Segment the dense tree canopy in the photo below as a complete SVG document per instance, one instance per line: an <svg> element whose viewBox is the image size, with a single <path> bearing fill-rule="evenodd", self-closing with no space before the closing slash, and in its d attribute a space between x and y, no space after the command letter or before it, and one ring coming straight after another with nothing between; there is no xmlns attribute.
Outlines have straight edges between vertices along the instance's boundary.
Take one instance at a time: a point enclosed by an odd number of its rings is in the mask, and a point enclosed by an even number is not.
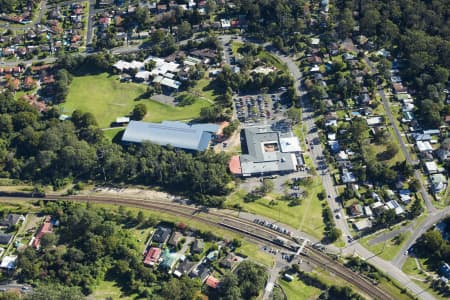
<svg viewBox="0 0 450 300"><path fill-rule="evenodd" d="M207 204L210 200L209 196L224 196L228 191L227 185L232 179L227 169L228 159L227 155L208 152L193 154L148 143L124 146L112 143L105 139L92 114L74 110L71 121L60 122L56 111L52 110L42 116L25 102L14 100L11 94L1 94L0 99L0 150L4 155L0 155L0 172L4 177L31 180L36 183L53 184L56 188L72 180L84 180L93 179L102 182L124 182L149 185L158 185L190 194L197 200ZM214 205L219 205L224 199L215 198Z"/></svg>

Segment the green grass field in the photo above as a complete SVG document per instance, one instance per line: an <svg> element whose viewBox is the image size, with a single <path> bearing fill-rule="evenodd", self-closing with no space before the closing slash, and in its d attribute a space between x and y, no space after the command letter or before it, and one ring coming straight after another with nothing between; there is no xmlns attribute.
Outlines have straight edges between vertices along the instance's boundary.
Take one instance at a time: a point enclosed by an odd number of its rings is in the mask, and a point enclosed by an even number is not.
<svg viewBox="0 0 450 300"><path fill-rule="evenodd" d="M78 109L85 112L92 112L96 118L98 123L101 128L109 127L116 117L129 115L133 108L138 103L143 103L147 105L148 112L144 120L154 122L159 122L163 120L189 120L198 117L202 107L210 106L210 102L205 99L197 99L192 105L181 107L175 107L167 105L148 99L143 99L137 100L146 90L146 85L142 84L128 83L121 83L117 76L104 73L95 75L77 76L73 78L66 101L60 106L64 114L69 114Z"/></svg>
<svg viewBox="0 0 450 300"><path fill-rule="evenodd" d="M286 295L288 300L295 299L316 299L323 292L317 288L307 285L303 282L298 279L297 276L294 276L294 280L290 282L286 281L282 279L278 282L282 288Z"/></svg>
<svg viewBox="0 0 450 300"><path fill-rule="evenodd" d="M398 246L395 242L395 238L387 241L386 243L378 243L373 245L369 245L368 242L369 241L376 237L376 235L370 235L364 238L359 240L360 243L376 255L388 261L393 259L398 253L402 247L408 240L411 234L409 231L404 233L404 239Z"/></svg>
<svg viewBox="0 0 450 300"><path fill-rule="evenodd" d="M230 195L226 202L230 207L236 204L240 204L245 211L268 217L274 220L278 220L308 234L319 239L323 239L324 222L323 224L321 202L318 200L317 195L322 189L321 182L316 179L312 185L308 188L309 196L302 200L301 205L295 206L289 206L287 201L275 200L277 204L273 206L269 204L272 199L277 198L272 195L265 197L254 202L246 203L242 200L245 195L245 191L240 190Z"/></svg>

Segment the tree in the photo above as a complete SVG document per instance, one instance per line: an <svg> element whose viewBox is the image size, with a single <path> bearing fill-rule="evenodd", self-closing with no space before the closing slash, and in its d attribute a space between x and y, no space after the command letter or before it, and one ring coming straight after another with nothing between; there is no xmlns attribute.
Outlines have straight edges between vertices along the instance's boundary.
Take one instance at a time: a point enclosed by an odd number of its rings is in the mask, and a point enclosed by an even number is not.
<svg viewBox="0 0 450 300"><path fill-rule="evenodd" d="M416 243L417 249L419 252L424 254L428 256L433 255L431 256L436 256L438 257L442 248L444 244L444 241L441 234L438 230L433 230L433 229L428 231L419 238Z"/></svg>
<svg viewBox="0 0 450 300"><path fill-rule="evenodd" d="M41 239L40 244L42 248L43 249L47 249L55 245L56 245L57 240L57 236L53 233L46 233L48 234L44 234Z"/></svg>
<svg viewBox="0 0 450 300"><path fill-rule="evenodd" d="M240 264L236 272L238 279L239 284L238 285L240 289L242 297L245 299L250 299L257 296L259 292L264 286L265 281L267 276L264 268L263 267L252 262L246 260Z"/></svg>
<svg viewBox="0 0 450 300"><path fill-rule="evenodd" d="M261 189L264 194L266 194L272 192L274 188L274 182L272 180L268 179L263 179Z"/></svg>
<svg viewBox="0 0 450 300"><path fill-rule="evenodd" d="M140 103L136 105L135 106L132 112L132 116L131 116L133 120L142 120L147 113L147 108L145 104L141 103Z"/></svg>
<svg viewBox="0 0 450 300"><path fill-rule="evenodd" d="M393 141L390 141L385 152L387 160L392 158L399 152L399 148L398 144Z"/></svg>
<svg viewBox="0 0 450 300"><path fill-rule="evenodd" d="M330 242L333 242L339 239L342 235L342 234L341 230L334 226L328 231L327 236Z"/></svg>
<svg viewBox="0 0 450 300"><path fill-rule="evenodd" d="M222 277L221 283L219 287L218 294L219 292L219 298L222 300L238 300L242 299L241 295L241 291L238 285L238 278L236 274L229 272Z"/></svg>
<svg viewBox="0 0 450 300"><path fill-rule="evenodd" d="M41 285L33 289L33 291L25 296L25 300L62 300L60 299L69 300L81 300L85 298L81 291L79 287L71 287L59 285Z"/></svg>
<svg viewBox="0 0 450 300"><path fill-rule="evenodd" d="M188 38L192 36L192 28L190 23L185 21L184 21L178 26L178 30L177 35L179 40L187 39Z"/></svg>
<svg viewBox="0 0 450 300"><path fill-rule="evenodd" d="M418 192L420 188L420 181L418 179L414 178L410 180L409 185L409 189L413 192Z"/></svg>

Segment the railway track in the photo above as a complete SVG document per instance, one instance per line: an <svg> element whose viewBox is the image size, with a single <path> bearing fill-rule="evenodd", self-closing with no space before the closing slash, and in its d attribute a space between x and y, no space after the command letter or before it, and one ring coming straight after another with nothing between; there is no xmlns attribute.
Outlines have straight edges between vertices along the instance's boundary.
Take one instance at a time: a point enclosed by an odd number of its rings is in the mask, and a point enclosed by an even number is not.
<svg viewBox="0 0 450 300"><path fill-rule="evenodd" d="M314 248L309 247L306 249L310 250L306 256L311 262L316 264L331 272L357 287L362 291L368 295L376 299L385 299L387 300L394 299L391 295L383 290L369 279L345 267L341 264L331 259L326 255L320 252L314 251L310 251Z"/></svg>
<svg viewBox="0 0 450 300"><path fill-rule="evenodd" d="M281 245L274 242L275 237L282 235L278 232L246 220L207 209L180 204L171 203L166 201L158 201L123 197L97 196L62 196L49 194L44 197L35 198L19 197L8 197L2 196L0 199L32 200L41 199L52 201L65 200L81 202L88 202L102 204L113 204L159 211L168 213L172 215L179 216L198 221L212 226L221 227L233 232L236 232L254 241L274 244L278 247L293 251L291 245ZM321 266L355 286L369 296L375 299L389 300L394 298L386 292L361 275L352 271L333 259L311 247L307 247L308 251L308 255L304 256L304 259L314 264ZM296 244L294 239L285 235L286 239L295 244ZM208 216L201 216L202 213Z"/></svg>

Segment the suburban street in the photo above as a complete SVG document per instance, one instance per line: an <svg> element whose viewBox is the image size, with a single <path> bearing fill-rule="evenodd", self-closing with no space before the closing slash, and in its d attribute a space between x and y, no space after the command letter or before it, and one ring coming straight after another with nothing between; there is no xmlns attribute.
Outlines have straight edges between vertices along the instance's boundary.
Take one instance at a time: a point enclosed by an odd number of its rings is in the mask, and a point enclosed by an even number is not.
<svg viewBox="0 0 450 300"><path fill-rule="evenodd" d="M386 261L378 257L377 254L372 253L356 241L348 243L346 236L350 236L350 231L347 222L342 218L336 219L334 213L333 215L337 226L342 232L346 245L342 250L342 254L347 255L358 255L363 259L368 261L376 267L389 275L416 295L422 299L433 299L435 298L416 284L400 269L395 264ZM308 142L314 141L318 136L314 123L313 110L310 106L309 102L305 100L304 93L301 89L301 73L298 67L290 57L283 56L279 56L287 65L290 72L296 80L295 83L296 88L300 95L300 103L303 109L302 118L307 130L307 136ZM327 195L328 204L333 211L342 209L336 201L337 195L332 178L328 172L318 170L323 182L323 185ZM320 164L320 158L322 158L322 147L319 141L310 152L310 156L316 169ZM425 232L427 227L422 224L421 229ZM420 236L421 232L416 232L415 235ZM432 219L428 222L433 224ZM444 212L440 217L445 216ZM416 240L411 238L410 241Z"/></svg>

